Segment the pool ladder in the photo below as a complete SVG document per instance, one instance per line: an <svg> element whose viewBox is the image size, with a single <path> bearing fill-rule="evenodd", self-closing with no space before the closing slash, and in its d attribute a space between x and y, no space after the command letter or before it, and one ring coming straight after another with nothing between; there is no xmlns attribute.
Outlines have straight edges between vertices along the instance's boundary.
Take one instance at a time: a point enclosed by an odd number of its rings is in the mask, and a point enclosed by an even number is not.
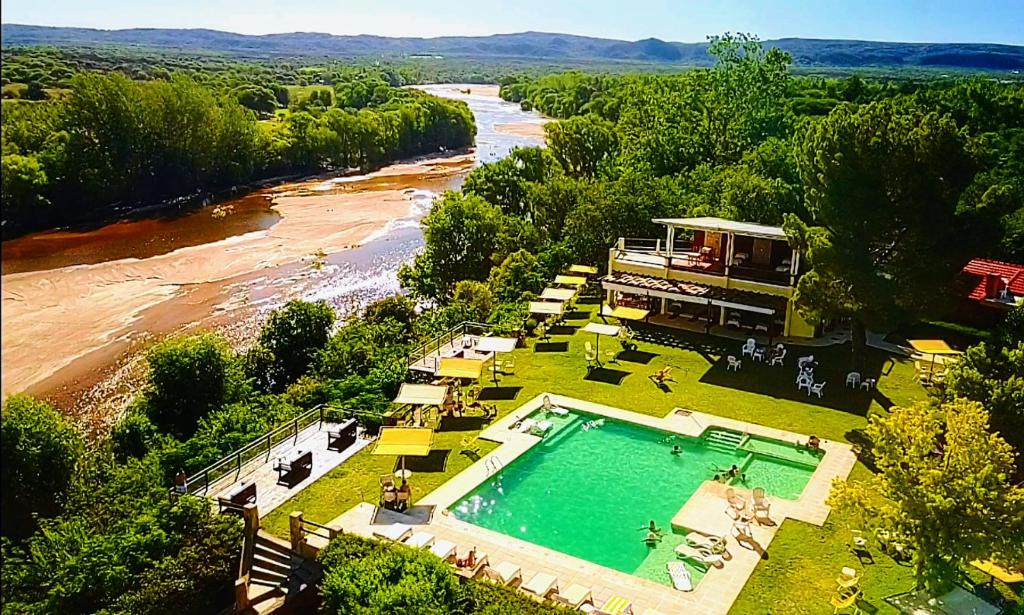
<svg viewBox="0 0 1024 615"><path fill-rule="evenodd" d="M485 468L487 471L487 475L489 476L498 472L503 465L500 459L496 455L492 455L485 460Z"/></svg>

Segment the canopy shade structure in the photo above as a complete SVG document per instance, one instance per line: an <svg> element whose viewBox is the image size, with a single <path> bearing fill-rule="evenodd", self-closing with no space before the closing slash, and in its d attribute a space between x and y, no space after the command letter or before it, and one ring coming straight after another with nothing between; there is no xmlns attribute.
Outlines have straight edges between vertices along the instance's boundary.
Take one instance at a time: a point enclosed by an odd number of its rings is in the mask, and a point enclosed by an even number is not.
<svg viewBox="0 0 1024 615"><path fill-rule="evenodd" d="M474 348L479 352L488 353L504 353L511 352L517 347L518 340L515 338L489 337L481 337Z"/></svg>
<svg viewBox="0 0 1024 615"><path fill-rule="evenodd" d="M614 325L610 325L593 322L589 322L582 330L584 332L593 333L599 336L601 335L610 336L618 336L620 329L620 327Z"/></svg>
<svg viewBox="0 0 1024 615"><path fill-rule="evenodd" d="M971 565L1003 583L1020 583L1024 582L1024 572L1013 570L1009 570L1000 566L989 560L976 560L971 562Z"/></svg>
<svg viewBox="0 0 1024 615"><path fill-rule="evenodd" d="M531 314L554 315L561 315L564 310L564 306L562 302L542 301L537 301L529 303L529 311Z"/></svg>
<svg viewBox="0 0 1024 615"><path fill-rule="evenodd" d="M578 264L573 264L568 268L568 272L573 274L586 275L595 275L599 272L597 267Z"/></svg>
<svg viewBox="0 0 1024 615"><path fill-rule="evenodd" d="M577 286L583 286L587 283L586 277L565 275L557 275L553 283L560 285Z"/></svg>
<svg viewBox="0 0 1024 615"><path fill-rule="evenodd" d="M371 453L375 455L412 456L425 456L429 455L433 441L434 433L431 428L385 427L381 429L377 444Z"/></svg>
<svg viewBox="0 0 1024 615"><path fill-rule="evenodd" d="M435 385L403 383L393 403L400 404L435 406L439 406L443 404L447 395L448 387Z"/></svg>
<svg viewBox="0 0 1024 615"><path fill-rule="evenodd" d="M907 340L913 349L923 354L960 354L959 351L953 350L944 340Z"/></svg>
<svg viewBox="0 0 1024 615"><path fill-rule="evenodd" d="M475 379L479 379L482 373L484 364L487 359L479 359L457 358L441 358L439 367L435 375L443 377Z"/></svg>
<svg viewBox="0 0 1024 615"><path fill-rule="evenodd" d="M607 305L603 305L601 312L601 316L607 316L622 320L642 320L646 318L650 311L642 309L620 306L613 308Z"/></svg>
<svg viewBox="0 0 1024 615"><path fill-rule="evenodd" d="M543 290L540 296L540 300L552 300L562 302L568 301L575 297L576 293L575 289L561 288L556 288L548 287Z"/></svg>

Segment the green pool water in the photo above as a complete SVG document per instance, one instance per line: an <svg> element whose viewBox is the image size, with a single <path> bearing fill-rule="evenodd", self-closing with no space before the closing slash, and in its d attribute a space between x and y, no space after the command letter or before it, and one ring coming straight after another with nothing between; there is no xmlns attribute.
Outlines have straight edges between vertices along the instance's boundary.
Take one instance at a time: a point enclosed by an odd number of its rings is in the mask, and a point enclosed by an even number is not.
<svg viewBox="0 0 1024 615"><path fill-rule="evenodd" d="M770 497L797 498L813 471L813 466L798 465L723 447L710 447L700 440L676 436L630 423L605 419L602 427L584 430L584 424L598 417L575 412L563 417L544 417L556 424L545 439L451 506L451 514L461 520L610 568L671 586L665 564L676 559L673 549L684 537L671 532L670 521L704 481L712 478L716 471L747 462L748 486L764 486ZM652 548L642 542L650 519L665 531L662 543ZM695 586L705 572L687 563ZM673 444L682 447L681 455L671 455Z"/></svg>

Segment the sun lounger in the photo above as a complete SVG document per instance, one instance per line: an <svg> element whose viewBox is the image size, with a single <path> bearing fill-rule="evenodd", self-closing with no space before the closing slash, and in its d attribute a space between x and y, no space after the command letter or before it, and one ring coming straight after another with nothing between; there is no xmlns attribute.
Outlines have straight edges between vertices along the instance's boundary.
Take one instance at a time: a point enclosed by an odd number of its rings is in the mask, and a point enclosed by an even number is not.
<svg viewBox="0 0 1024 615"><path fill-rule="evenodd" d="M536 423L536 424L531 431L531 433L538 434L542 435L547 433L553 427L553 423L547 420L543 420Z"/></svg>
<svg viewBox="0 0 1024 615"><path fill-rule="evenodd" d="M562 603L574 608L578 608L584 603L590 600L592 595L591 591L588 587L578 584L571 584L567 589L561 590L553 597L555 601Z"/></svg>
<svg viewBox="0 0 1024 615"><path fill-rule="evenodd" d="M487 554L482 552L475 552L475 558L472 566L458 564L463 560L456 555L456 573L461 576L468 579L473 579L483 570L488 566L489 562Z"/></svg>
<svg viewBox="0 0 1024 615"><path fill-rule="evenodd" d="M485 568L484 575L504 585L511 585L518 580L521 584L522 580L522 572L520 566L504 561L493 567Z"/></svg>
<svg viewBox="0 0 1024 615"><path fill-rule="evenodd" d="M383 526L376 526L372 532L375 537L396 542L400 542L410 537L412 533L412 528L406 524L400 523L396 523Z"/></svg>
<svg viewBox="0 0 1024 615"><path fill-rule="evenodd" d="M544 599L551 593L557 590L557 578L553 575L541 572L536 574L528 581L521 586L521 589L539 598Z"/></svg>
<svg viewBox="0 0 1024 615"><path fill-rule="evenodd" d="M421 531L417 531L409 538L405 542L406 545L417 548L423 548L428 547L433 544L435 537L430 533Z"/></svg>
<svg viewBox="0 0 1024 615"><path fill-rule="evenodd" d="M675 588L682 591L692 591L693 587L692 580L689 572L682 562L668 562L666 565L670 577Z"/></svg>
<svg viewBox="0 0 1024 615"><path fill-rule="evenodd" d="M456 545L450 541L442 540L438 540L431 545L430 552L443 560L450 560L454 558L456 551Z"/></svg>
<svg viewBox="0 0 1024 615"><path fill-rule="evenodd" d="M533 419L525 419L521 421L521 422L517 430L522 433L527 433L534 429L537 425L537 421Z"/></svg>
<svg viewBox="0 0 1024 615"><path fill-rule="evenodd" d="M569 414L569 410L558 406L553 406L546 410L558 416L565 416Z"/></svg>
<svg viewBox="0 0 1024 615"><path fill-rule="evenodd" d="M686 543L699 549L705 549L714 554L722 554L726 549L726 538L722 536L707 535L697 532L690 532L685 537Z"/></svg>
<svg viewBox="0 0 1024 615"><path fill-rule="evenodd" d="M680 544L674 549L677 556L696 562L705 566L710 566L721 567L723 564L723 558L719 555L715 554L708 550L695 547L685 544Z"/></svg>

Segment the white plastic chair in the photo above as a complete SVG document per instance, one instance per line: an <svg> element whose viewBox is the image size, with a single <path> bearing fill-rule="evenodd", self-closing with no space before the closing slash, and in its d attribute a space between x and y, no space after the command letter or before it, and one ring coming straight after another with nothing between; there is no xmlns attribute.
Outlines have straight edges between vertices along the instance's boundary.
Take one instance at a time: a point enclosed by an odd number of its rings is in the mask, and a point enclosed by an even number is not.
<svg viewBox="0 0 1024 615"><path fill-rule="evenodd" d="M814 355L809 355L802 357L798 360L798 367L802 369L807 365L814 362Z"/></svg>
<svg viewBox="0 0 1024 615"><path fill-rule="evenodd" d="M860 385L861 390L869 390L873 389L876 385L877 381L873 378L867 378L862 381Z"/></svg>
<svg viewBox="0 0 1024 615"><path fill-rule="evenodd" d="M776 354L772 357L770 365L773 366L777 365L781 367L784 363L784 359L786 355L786 349L779 344L779 348Z"/></svg>
<svg viewBox="0 0 1024 615"><path fill-rule="evenodd" d="M727 370L737 371L742 367L742 362L735 357L731 355L727 356L728 363Z"/></svg>
<svg viewBox="0 0 1024 615"><path fill-rule="evenodd" d="M822 391L827 382L822 382L817 384L812 385L809 391L808 396L812 393L816 394L819 399L822 398Z"/></svg>
<svg viewBox="0 0 1024 615"><path fill-rule="evenodd" d="M756 349L756 341L752 338L748 338L745 344L742 348L742 356L749 356L753 357L754 353Z"/></svg>
<svg viewBox="0 0 1024 615"><path fill-rule="evenodd" d="M860 385L861 379L861 373L853 371L855 372L849 372L846 377L846 386L856 388Z"/></svg>
<svg viewBox="0 0 1024 615"><path fill-rule="evenodd" d="M814 384L812 378L806 375L802 374L798 378L796 382L798 391L804 388L808 388L808 394L810 394L811 388Z"/></svg>

